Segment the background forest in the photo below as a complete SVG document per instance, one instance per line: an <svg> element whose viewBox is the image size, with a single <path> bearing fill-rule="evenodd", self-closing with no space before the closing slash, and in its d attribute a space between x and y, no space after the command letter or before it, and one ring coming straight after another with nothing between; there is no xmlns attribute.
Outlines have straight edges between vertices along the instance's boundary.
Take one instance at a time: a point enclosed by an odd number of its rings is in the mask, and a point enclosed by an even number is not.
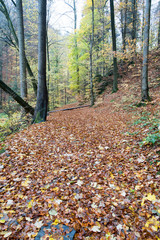
<svg viewBox="0 0 160 240"><path fill-rule="evenodd" d="M144 40L144 30L146 23L145 9L146 5L145 1L131 0L124 0L114 1L113 7L112 11L110 7L113 1L99 0L92 1L90 0L84 1L80 25L77 19L80 1L72 0L64 1L67 10L61 14L70 20L71 27L70 31L64 26L58 29L54 17L55 12L54 7L57 2L49 0L47 4L47 30L46 37L47 64L46 62L47 72L46 81L48 93L48 110L52 110L63 105L75 102L82 104L89 102L93 105L98 96L103 93L107 86L113 84L112 92L116 92L118 88L117 79L124 73L126 65L134 64L137 55L142 57ZM18 36L18 19L16 2L1 0L0 7L0 79L16 93L22 97L26 101L34 108L36 104L36 94L38 74L38 1L34 0L33 1L27 0L22 1L23 5L21 11L23 16L25 52L25 56L27 60L26 72L24 84L20 84L20 73ZM150 51L159 47L160 41L160 1L152 1L151 6L150 31L149 46ZM1 112L7 114L2 116L12 117L18 119L18 114L21 119L20 109L20 105L13 100L8 94L0 88L0 106ZM114 37L112 30L112 19L114 19ZM118 61L118 70L115 65ZM114 74L114 80L110 77ZM146 99L149 98L149 93Z"/></svg>

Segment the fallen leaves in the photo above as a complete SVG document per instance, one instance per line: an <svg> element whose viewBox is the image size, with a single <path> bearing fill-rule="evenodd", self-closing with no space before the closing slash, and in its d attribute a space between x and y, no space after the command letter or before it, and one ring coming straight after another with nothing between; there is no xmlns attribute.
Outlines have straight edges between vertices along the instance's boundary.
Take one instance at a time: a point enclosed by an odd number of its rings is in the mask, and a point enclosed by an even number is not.
<svg viewBox="0 0 160 240"><path fill-rule="evenodd" d="M154 203L157 199L156 200L156 196L154 194L152 195L151 193L147 193L149 194L145 197L143 197L142 201L141 206L143 206L145 201L148 200ZM160 201L159 200L159 202L160 202Z"/></svg>
<svg viewBox="0 0 160 240"><path fill-rule="evenodd" d="M137 136L127 135L122 134L128 130L126 122L130 120L131 116L122 111L112 113L112 111L106 107L78 110L71 112L56 113L51 115L46 123L33 125L27 130L17 133L13 139L9 139L7 148L8 156L3 155L0 164L0 178L2 185L0 192L1 196L0 201L1 208L0 223L1 236L4 238L15 239L24 239L24 235L33 240L42 227L46 227L48 222L52 220L52 226L53 228L59 224L65 224L76 229L76 234L75 239L109 239L126 239L130 240L135 239L153 239L157 240L159 236L159 218L160 214L159 201L159 190L157 168L160 166L156 163L151 165L147 159L158 155L145 149L140 149L137 143ZM48 231L46 232L45 238L51 237ZM58 236L56 232L53 236ZM119 123L123 121L122 125Z"/></svg>
<svg viewBox="0 0 160 240"><path fill-rule="evenodd" d="M31 180L27 178L27 179L20 184L24 187L29 187L29 186L31 182Z"/></svg>
<svg viewBox="0 0 160 240"><path fill-rule="evenodd" d="M100 227L101 226L93 226L91 229L91 231L96 232L101 232Z"/></svg>

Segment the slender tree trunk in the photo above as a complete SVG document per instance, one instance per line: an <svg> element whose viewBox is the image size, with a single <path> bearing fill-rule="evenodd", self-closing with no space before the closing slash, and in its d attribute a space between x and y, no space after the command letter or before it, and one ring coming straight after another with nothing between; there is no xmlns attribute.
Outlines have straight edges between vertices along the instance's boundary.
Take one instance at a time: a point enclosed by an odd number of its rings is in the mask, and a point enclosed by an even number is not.
<svg viewBox="0 0 160 240"><path fill-rule="evenodd" d="M143 12L142 17L142 32L141 36L142 36L141 40L142 44L142 53L143 51L143 42L144 38L143 40L144 36L144 16L145 12L144 5L144 0L143 0L142 5Z"/></svg>
<svg viewBox="0 0 160 240"><path fill-rule="evenodd" d="M3 62L2 55L3 44L1 42L0 44L0 79L2 79L2 66ZM0 109L2 109L2 89L0 89Z"/></svg>
<svg viewBox="0 0 160 240"><path fill-rule="evenodd" d="M77 93L80 94L80 81L79 66L79 57L78 50L77 35L77 15L76 2L77 1L73 0L73 4L74 18L74 33L75 41L74 45L75 44L76 60L76 65L77 81Z"/></svg>
<svg viewBox="0 0 160 240"><path fill-rule="evenodd" d="M25 49L24 31L23 13L22 0L17 0L16 3L17 14L18 26L18 36L19 42L18 40L19 46L19 55L20 73L20 84L21 96L23 99L27 99L27 89L26 72Z"/></svg>
<svg viewBox="0 0 160 240"><path fill-rule="evenodd" d="M91 94L90 92L91 96L91 106L95 105L94 104L95 99L94 98L93 82L93 53L94 37L94 0L92 0L92 34L90 36L90 88Z"/></svg>
<svg viewBox="0 0 160 240"><path fill-rule="evenodd" d="M125 0L125 7L123 10L122 7L120 12L121 14L121 24L122 40L122 49L124 53L126 49L126 37L127 21L127 10L128 0ZM119 1L122 3L122 0Z"/></svg>
<svg viewBox="0 0 160 240"><path fill-rule="evenodd" d="M128 0L125 0L125 8L124 21L124 29L123 42L123 51L127 50L126 49L126 37L127 23L127 10Z"/></svg>
<svg viewBox="0 0 160 240"><path fill-rule="evenodd" d="M15 92L1 80L0 81L0 88L2 89L7 93L17 102L23 107L26 113L29 113L33 115L34 113L34 108L33 108L25 101Z"/></svg>
<svg viewBox="0 0 160 240"><path fill-rule="evenodd" d="M47 52L47 63L48 77L47 82L48 96L48 111L50 107L49 104L49 99L50 85L50 56L49 49L48 34L48 29L46 34L47 38L47 46L46 44Z"/></svg>
<svg viewBox="0 0 160 240"><path fill-rule="evenodd" d="M114 7L113 0L110 0L110 7L111 21L112 37L112 47L114 55L113 57L114 73L113 88L112 92L113 90L113 92L117 92L118 88L118 70L117 63L116 48L116 40L115 25L114 11Z"/></svg>
<svg viewBox="0 0 160 240"><path fill-rule="evenodd" d="M105 67L104 52L105 38L105 6L104 4L103 11L103 37L102 35L103 39L103 46L102 44L103 55L102 70L102 74L104 78L105 74Z"/></svg>
<svg viewBox="0 0 160 240"><path fill-rule="evenodd" d="M37 101L34 118L34 122L39 122L46 121L47 114L48 100L48 96L46 80L46 9L47 1L45 0L38 0L38 10L39 14L38 21L38 84Z"/></svg>
<svg viewBox="0 0 160 240"><path fill-rule="evenodd" d="M136 23L137 21L137 0L133 0L132 7L133 18L132 23L133 23L132 30L132 39L134 47L134 51L136 54L136 39L137 27Z"/></svg>
<svg viewBox="0 0 160 240"><path fill-rule="evenodd" d="M122 7L122 6L121 6L120 15L121 27L122 41L122 47L124 53L124 9ZM122 5L122 0L120 0L120 2L121 4Z"/></svg>
<svg viewBox="0 0 160 240"><path fill-rule="evenodd" d="M158 33L158 48L160 48L160 18L159 16L159 20Z"/></svg>
<svg viewBox="0 0 160 240"><path fill-rule="evenodd" d="M149 95L148 78L148 61L149 43L149 38L150 20L150 16L151 4L151 0L146 0L145 15L145 19L144 34L144 38L143 55L143 59L142 76L142 83L141 87L142 89L142 101L150 100Z"/></svg>

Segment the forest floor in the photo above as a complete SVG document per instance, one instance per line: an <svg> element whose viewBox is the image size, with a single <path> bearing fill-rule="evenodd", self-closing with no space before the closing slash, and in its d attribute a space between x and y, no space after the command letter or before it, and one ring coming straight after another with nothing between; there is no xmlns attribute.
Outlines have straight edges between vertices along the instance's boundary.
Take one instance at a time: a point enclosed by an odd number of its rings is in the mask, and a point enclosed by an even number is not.
<svg viewBox="0 0 160 240"><path fill-rule="evenodd" d="M138 107L141 97L140 89L141 67L138 61L127 69L125 75L120 80L118 93L110 94L108 89L94 107L61 112L50 113L46 122L32 125L26 129L7 138L2 147L7 150L0 155L0 178L1 182L0 195L1 212L0 217L0 239L34 239L43 225L45 234L41 239L63 239L63 232L61 223L70 227L68 231L77 230L74 239L131 240L160 240L160 147L159 143L160 137L160 60L159 53L154 53L150 59L149 77L151 102ZM51 232L44 227L52 220ZM60 227L58 233L56 227L57 223Z"/></svg>

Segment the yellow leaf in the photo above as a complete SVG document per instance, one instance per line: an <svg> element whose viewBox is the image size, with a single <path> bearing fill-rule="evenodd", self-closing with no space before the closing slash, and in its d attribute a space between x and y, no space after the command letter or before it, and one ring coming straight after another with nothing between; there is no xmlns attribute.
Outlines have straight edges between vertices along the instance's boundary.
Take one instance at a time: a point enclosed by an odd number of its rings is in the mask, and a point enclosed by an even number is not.
<svg viewBox="0 0 160 240"><path fill-rule="evenodd" d="M6 179L6 177L0 177L0 181L2 181Z"/></svg>
<svg viewBox="0 0 160 240"><path fill-rule="evenodd" d="M24 187L28 187L31 182L28 178L23 182L20 184Z"/></svg>
<svg viewBox="0 0 160 240"><path fill-rule="evenodd" d="M154 231L158 231L158 229L160 226L160 222L156 220L158 219L157 218L153 216L151 217L153 218L151 218L146 222L145 227L148 228L150 224L152 226L150 226L152 230Z"/></svg>
<svg viewBox="0 0 160 240"><path fill-rule="evenodd" d="M60 223L60 222L57 218L52 224L52 225L56 225Z"/></svg>
<svg viewBox="0 0 160 240"><path fill-rule="evenodd" d="M137 190L141 189L141 186L137 185L135 186L135 190Z"/></svg>
<svg viewBox="0 0 160 240"><path fill-rule="evenodd" d="M22 199L24 198L24 195L20 194L17 195L17 196Z"/></svg>
<svg viewBox="0 0 160 240"><path fill-rule="evenodd" d="M59 187L55 187L54 189L53 187L53 191L58 191L59 189Z"/></svg>
<svg viewBox="0 0 160 240"><path fill-rule="evenodd" d="M150 202L156 201L156 197L153 193L153 196L150 192L147 196L148 197L143 197L141 205L142 207L144 204L145 200L147 200L152 201Z"/></svg>
<svg viewBox="0 0 160 240"><path fill-rule="evenodd" d="M7 212L11 214L14 213L16 212L13 210L10 210Z"/></svg>
<svg viewBox="0 0 160 240"><path fill-rule="evenodd" d="M24 218L25 217L20 217L19 219L18 217L18 222L21 222Z"/></svg>
<svg viewBox="0 0 160 240"><path fill-rule="evenodd" d="M110 175L112 179L114 179L114 175L110 172Z"/></svg>
<svg viewBox="0 0 160 240"><path fill-rule="evenodd" d="M1 219L0 222L1 223L5 223L5 219Z"/></svg>
<svg viewBox="0 0 160 240"><path fill-rule="evenodd" d="M34 200L32 199L28 204L27 208L28 206L28 208L32 208Z"/></svg>

